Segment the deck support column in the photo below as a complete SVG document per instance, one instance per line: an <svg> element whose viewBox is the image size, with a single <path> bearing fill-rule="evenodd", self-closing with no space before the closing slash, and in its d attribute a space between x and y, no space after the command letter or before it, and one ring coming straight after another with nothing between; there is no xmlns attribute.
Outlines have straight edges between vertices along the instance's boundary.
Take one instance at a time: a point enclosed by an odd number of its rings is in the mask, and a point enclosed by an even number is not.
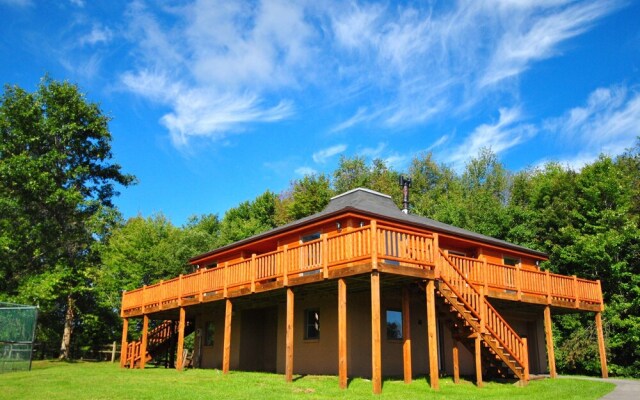
<svg viewBox="0 0 640 400"><path fill-rule="evenodd" d="M380 314L381 310L380 301L380 277L378 271L372 271L371 276L371 324L372 339L371 343L372 349L372 378L373 394L380 394L382 389L381 343L381 321Z"/></svg>
<svg viewBox="0 0 640 400"><path fill-rule="evenodd" d="M148 338L148 333L149 317L145 314L143 317L143 326L141 343L140 348L140 369L144 369L146 365L146 358Z"/></svg>
<svg viewBox="0 0 640 400"><path fill-rule="evenodd" d="M546 343L549 372L551 378L556 378L557 376L555 360L554 345L552 331L552 325L550 305L546 305L544 311L544 324Z"/></svg>
<svg viewBox="0 0 640 400"><path fill-rule="evenodd" d="M482 388L483 384L482 372L481 351L481 345L482 347L481 341L482 341L481 337L478 333L474 341L475 343L475 362L476 378L477 386Z"/></svg>
<svg viewBox="0 0 640 400"><path fill-rule="evenodd" d="M347 313L347 286L343 277L338 280L338 331L339 361L339 385L341 389L346 389L348 381L347 372Z"/></svg>
<svg viewBox="0 0 640 400"><path fill-rule="evenodd" d="M436 319L435 296L435 280L428 280L426 288L426 298L427 320L427 337L428 341L429 363L430 384L432 389L439 390L438 352L437 331L436 326L437 322Z"/></svg>
<svg viewBox="0 0 640 400"><path fill-rule="evenodd" d="M127 343L128 335L128 318L123 318L123 325L121 343L120 360L120 364L121 368L124 368L126 364L128 341Z"/></svg>
<svg viewBox="0 0 640 400"><path fill-rule="evenodd" d="M286 382L293 382L293 365L294 357L293 359L294 345L294 291L288 286L287 291L286 330L286 339L285 372L285 378Z"/></svg>
<svg viewBox="0 0 640 400"><path fill-rule="evenodd" d="M595 317L595 321L596 325L598 342L599 352L601 367L602 378L608 378L608 371L606 355L606 351L602 323L601 312L596 312Z"/></svg>
<svg viewBox="0 0 640 400"><path fill-rule="evenodd" d="M411 330L410 325L411 321L410 314L410 294L409 290L406 286L402 288L402 315L403 355L403 360L404 382L407 383L411 383L412 379L411 334Z"/></svg>
<svg viewBox="0 0 640 400"><path fill-rule="evenodd" d="M231 330L233 309L233 305L231 299L226 299L225 322L224 330L223 349L223 374L228 374L230 366L231 340Z"/></svg>
<svg viewBox="0 0 640 400"><path fill-rule="evenodd" d="M458 384L460 380L459 367L459 341L454 336L452 339L452 350L453 372L453 380L454 384Z"/></svg>
<svg viewBox="0 0 640 400"><path fill-rule="evenodd" d="M183 351L184 353L184 339L186 311L184 307L180 307L179 312L178 335L177 349L176 351L177 355L177 359L176 368L179 372L183 370L184 362Z"/></svg>

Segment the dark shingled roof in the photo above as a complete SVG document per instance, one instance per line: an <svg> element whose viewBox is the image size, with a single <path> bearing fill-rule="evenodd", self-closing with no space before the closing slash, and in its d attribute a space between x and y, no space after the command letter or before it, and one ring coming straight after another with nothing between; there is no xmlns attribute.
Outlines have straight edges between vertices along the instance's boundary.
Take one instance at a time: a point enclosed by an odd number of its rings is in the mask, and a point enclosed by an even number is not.
<svg viewBox="0 0 640 400"><path fill-rule="evenodd" d="M194 262L207 256L216 253L280 233L299 226L345 212L356 211L361 213L386 219L460 237L529 254L538 257L548 257L545 253L534 250L491 237L443 223L424 217L412 214L405 214L397 207L390 196L372 190L361 188L356 188L332 198L323 211L251 237L194 257L190 261Z"/></svg>

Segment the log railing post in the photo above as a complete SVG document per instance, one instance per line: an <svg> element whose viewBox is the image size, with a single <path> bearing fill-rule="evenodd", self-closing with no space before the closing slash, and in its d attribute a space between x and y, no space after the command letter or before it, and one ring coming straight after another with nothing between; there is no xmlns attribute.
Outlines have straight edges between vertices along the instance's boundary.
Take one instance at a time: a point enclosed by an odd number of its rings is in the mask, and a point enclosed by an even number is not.
<svg viewBox="0 0 640 400"><path fill-rule="evenodd" d="M142 292L142 306L141 310L144 314L146 310L146 301L147 303L146 294L146 286L148 285L143 285Z"/></svg>
<svg viewBox="0 0 640 400"><path fill-rule="evenodd" d="M225 262L224 265L224 277L223 294L224 298L228 298L228 262Z"/></svg>
<svg viewBox="0 0 640 400"><path fill-rule="evenodd" d="M517 299L522 301L522 287L523 275L521 265L521 263L518 263L515 270L516 280Z"/></svg>
<svg viewBox="0 0 640 400"><path fill-rule="evenodd" d="M483 264L483 268L482 275L483 276L484 292L486 294L488 294L488 277L489 273L488 269L488 265L486 257L483 253L479 257Z"/></svg>
<svg viewBox="0 0 640 400"><path fill-rule="evenodd" d="M183 274L181 274L179 275L178 284L178 305L181 306L183 302Z"/></svg>
<svg viewBox="0 0 640 400"><path fill-rule="evenodd" d="M600 304L600 311L604 311L604 303L602 290L601 285L601 281L599 280L595 281L597 282L598 297Z"/></svg>
<svg viewBox="0 0 640 400"><path fill-rule="evenodd" d="M524 381L525 385L529 380L529 363L528 346L528 342L526 337L522 337L523 347L523 353L522 357L524 366L523 364L524 370L523 368Z"/></svg>
<svg viewBox="0 0 640 400"><path fill-rule="evenodd" d="M378 266L378 241L379 239L377 229L377 221L373 219L371 221L371 260L372 264L371 266L372 270L377 270Z"/></svg>
<svg viewBox="0 0 640 400"><path fill-rule="evenodd" d="M573 285L575 304L575 308L580 308L580 300L578 283L576 275L573 275Z"/></svg>
<svg viewBox="0 0 640 400"><path fill-rule="evenodd" d="M199 268L198 279L198 287L199 291L198 292L198 299L201 304L203 301L203 286L204 282L203 275L205 268Z"/></svg>
<svg viewBox="0 0 640 400"><path fill-rule="evenodd" d="M329 254L328 241L328 237L327 233L323 233L322 236L322 246L321 255L323 270L323 278L327 280L329 276L328 271L328 264Z"/></svg>
<svg viewBox="0 0 640 400"><path fill-rule="evenodd" d="M484 287L480 286L479 290L480 294L479 298L480 316L480 334L484 334L486 331L486 317L487 311L486 307L485 294Z"/></svg>
<svg viewBox="0 0 640 400"><path fill-rule="evenodd" d="M283 250L283 284L286 288L288 285L288 244L285 244Z"/></svg>
<svg viewBox="0 0 640 400"><path fill-rule="evenodd" d="M164 284L164 280L160 280L159 293L160 291L159 300L158 298L159 303L158 305L160 310L164 309L163 308L163 300L164 300L166 296L165 295L166 289Z"/></svg>
<svg viewBox="0 0 640 400"><path fill-rule="evenodd" d="M256 287L257 267L256 257L256 253L252 253L251 258L250 266L251 282L251 292L255 294Z"/></svg>
<svg viewBox="0 0 640 400"><path fill-rule="evenodd" d="M546 277L547 295L547 303L548 305L552 304L552 287L550 271L546 269L545 273Z"/></svg>
<svg viewBox="0 0 640 400"><path fill-rule="evenodd" d="M434 268L434 276L437 280L440 276L440 261L441 263L439 240L439 234L434 232L433 237L433 246Z"/></svg>

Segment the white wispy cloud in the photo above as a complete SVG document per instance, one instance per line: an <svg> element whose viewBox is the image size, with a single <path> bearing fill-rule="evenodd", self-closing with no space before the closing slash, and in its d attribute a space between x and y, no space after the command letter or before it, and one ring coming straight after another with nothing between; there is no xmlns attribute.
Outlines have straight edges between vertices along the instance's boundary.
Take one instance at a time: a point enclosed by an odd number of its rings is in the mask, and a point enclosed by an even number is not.
<svg viewBox="0 0 640 400"><path fill-rule="evenodd" d="M585 164L595 159L600 153L617 154L632 146L640 133L640 92L628 88L624 86L613 86L595 89L589 96L584 106L572 108L559 117L549 119L543 122L541 129L563 145L565 149L579 152L579 156L570 156L564 161L573 166Z"/></svg>
<svg viewBox="0 0 640 400"><path fill-rule="evenodd" d="M121 82L126 89L167 106L171 110L161 119L178 145L185 146L193 136L217 140L225 135L245 131L255 122L272 122L292 117L308 89L323 88L318 103L345 102L352 107L351 115L327 128L330 133L347 131L364 123L390 129L417 126L437 119L472 118L482 111L472 108L487 99L495 106L518 102L517 79L536 62L562 53L562 43L585 32L618 6L618 2L555 0L538 1L528 0L462 1L446 7L428 4L373 4L362 2L289 2L282 0L215 2L200 0L178 6L148 8L139 0L131 4L127 12L130 31L125 34L134 46L135 67L121 74ZM97 31L90 37L95 43L110 39ZM161 87L140 82L165 82Z"/></svg>
<svg viewBox="0 0 640 400"><path fill-rule="evenodd" d="M313 153L312 158L316 163L322 164L326 162L330 158L341 153L345 152L347 148L347 144L339 144L318 151Z"/></svg>
<svg viewBox="0 0 640 400"><path fill-rule="evenodd" d="M79 39L80 46L89 45L95 45L99 43L105 44L111 41L113 37L113 33L111 29L107 27L104 27L98 24L94 24L90 32L84 36Z"/></svg>
<svg viewBox="0 0 640 400"><path fill-rule="evenodd" d="M306 42L310 34L301 6L277 0L262 2L255 6L239 2L226 2L220 5L200 0L181 7L165 10L165 16L155 9L153 13L141 2L136 2L129 9L128 14L132 27L128 37L137 43L136 52L140 57L139 67L121 74L121 81L126 89L157 102L169 106L171 110L162 117L161 122L169 130L173 143L178 147L187 146L191 138L197 137L218 140L232 133L242 132L251 123L277 121L290 117L294 112L293 103L284 96L269 98L268 94L297 85L298 69L302 69L308 61ZM167 25L166 20L170 20L174 23Z"/></svg>
<svg viewBox="0 0 640 400"><path fill-rule="evenodd" d="M299 167L294 170L294 173L299 176L307 176L316 175L318 171L310 167L302 166L304 167Z"/></svg>
<svg viewBox="0 0 640 400"><path fill-rule="evenodd" d="M451 164L455 169L459 170L463 168L467 160L477 155L482 148L490 148L495 154L499 154L531 138L537 132L537 128L532 125L524 123L522 113L519 108L502 108L499 112L499 120L492 124L483 124L477 127L457 146L452 148L450 152L445 153L445 161Z"/></svg>

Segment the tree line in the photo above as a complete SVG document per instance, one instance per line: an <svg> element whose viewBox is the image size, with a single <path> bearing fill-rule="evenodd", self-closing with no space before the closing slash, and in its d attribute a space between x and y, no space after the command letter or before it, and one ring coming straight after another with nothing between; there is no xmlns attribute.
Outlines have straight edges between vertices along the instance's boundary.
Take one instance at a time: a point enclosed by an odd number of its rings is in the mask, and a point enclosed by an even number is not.
<svg viewBox="0 0 640 400"><path fill-rule="evenodd" d="M360 186L388 194L400 205L402 195L398 180L400 173L412 179L410 212L548 253L550 258L540 268L601 281L606 307L603 315L611 375L640 377L640 175L640 137L635 147L615 157L605 155L577 170L555 163L510 172L489 148L469 160L461 172L436 161L430 152L416 156L405 171L396 171L380 159L368 160L361 157L343 157L333 173L306 176L292 181L287 189L279 193L268 190L222 214L195 215L178 227L162 214L124 219L112 202L117 188L136 183L134 176L124 173L112 159L107 117L72 84L45 78L33 94L15 86L6 86L0 101L0 300L39 305L40 313L37 335L43 355L71 358L76 350L98 347L121 337L119 310L122 292L192 271L186 260L195 255L265 231L323 210L332 196ZM570 314L553 316L558 370L567 373L599 374L593 317L589 315Z"/></svg>

